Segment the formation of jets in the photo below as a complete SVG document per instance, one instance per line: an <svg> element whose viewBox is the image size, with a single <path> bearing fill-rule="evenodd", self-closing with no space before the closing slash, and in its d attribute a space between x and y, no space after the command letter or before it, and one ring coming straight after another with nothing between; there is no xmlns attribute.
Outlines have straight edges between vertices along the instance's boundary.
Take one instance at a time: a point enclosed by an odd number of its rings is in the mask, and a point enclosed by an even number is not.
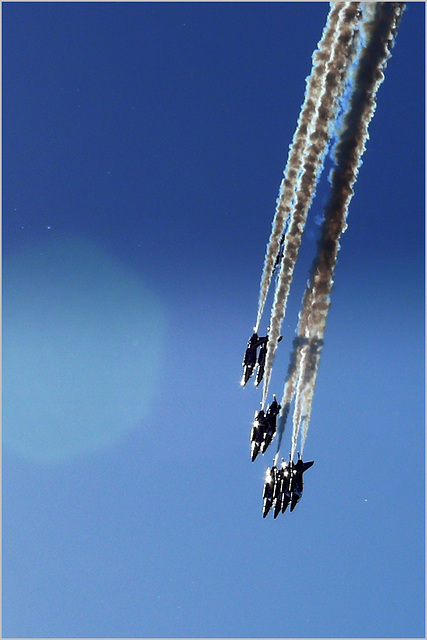
<svg viewBox="0 0 427 640"><path fill-rule="evenodd" d="M275 464L267 469L263 493L263 517L265 518L270 510L274 505L274 519L280 512L284 513L289 505L291 513L302 496L303 488L303 473L314 464L314 461L304 463L298 452L298 460L295 464L291 458L287 464L282 458L280 469ZM250 436L251 448L251 460L254 462L260 451L263 455L271 443L276 433L276 423L281 407L274 394L273 401L268 407L266 411L262 408L256 411ZM255 386L259 385L263 377L268 340L268 329L265 337L259 337L255 331L249 339L243 361L243 373L240 386L245 386L258 367ZM279 341L283 338L280 336Z"/></svg>
<svg viewBox="0 0 427 640"><path fill-rule="evenodd" d="M273 401L265 412L262 408L256 412L250 437L251 443L251 458L253 462L260 451L264 454L276 434L276 419L281 407L278 403L275 395L273 395ZM264 374L265 362L268 340L268 329L266 337L259 337L256 331L249 339L243 361L243 373L241 381L241 387L245 386L253 374L256 367L258 367L255 386L258 386L262 380ZM282 336L280 336L278 341L282 341Z"/></svg>
<svg viewBox="0 0 427 640"><path fill-rule="evenodd" d="M291 459L287 464L282 458L281 466L279 469L274 465L267 469L263 493L263 518L265 518L274 504L274 518L276 518L280 512L284 514L289 504L291 513L302 496L303 488L303 473L314 464L314 461L304 463L298 452L298 460L295 464Z"/></svg>

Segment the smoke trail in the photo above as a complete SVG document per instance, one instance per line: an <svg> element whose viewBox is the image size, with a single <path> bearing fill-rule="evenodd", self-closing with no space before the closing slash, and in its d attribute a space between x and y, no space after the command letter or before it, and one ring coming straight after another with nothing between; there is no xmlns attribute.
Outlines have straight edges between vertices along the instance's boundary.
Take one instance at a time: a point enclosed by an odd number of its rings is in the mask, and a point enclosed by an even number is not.
<svg viewBox="0 0 427 640"><path fill-rule="evenodd" d="M354 91L350 101L350 106L343 122L344 126L334 152L336 164L332 174L332 184L330 200L325 208L325 215L317 257L313 263L310 284L312 299L311 307L306 309L304 316L309 318L308 329L309 341L319 341L323 340L330 303L334 271L340 246L339 242L341 234L345 231L348 207L353 194L353 186L357 177L368 134L368 127L376 107L376 96L378 89L384 78L383 72L390 56L398 26L406 3L386 3L377 3L375 14L362 24L367 36L367 43L362 51L356 71ZM316 349L311 358L302 356L294 418L294 435L303 420L301 440L301 454L304 448L311 414L312 403L320 356L320 349Z"/></svg>
<svg viewBox="0 0 427 640"><path fill-rule="evenodd" d="M305 336L308 323L308 319L306 310L310 309L312 300L311 289L307 286L303 299L302 309L299 315L299 321L297 335L293 341L293 351L291 355L282 399L280 404L282 408L279 417L277 430L278 434L277 451L279 452L281 445L283 435L292 400L295 393L299 373L301 366L302 348L309 342Z"/></svg>
<svg viewBox="0 0 427 640"><path fill-rule="evenodd" d="M266 254L260 288L257 318L254 331L258 332L259 326L270 284L274 266L279 249L280 240L291 211L291 207L295 192L298 175L302 167L304 153L306 146L309 128L319 100L323 79L331 53L332 44L336 36L337 24L341 18L346 4L341 2L335 4L331 3L331 7L321 39L318 44L318 48L313 55L313 64L311 73L306 80L306 90L296 129L290 149L276 205L276 210Z"/></svg>
<svg viewBox="0 0 427 640"><path fill-rule="evenodd" d="M278 455L280 450L284 431L285 429L286 423L290 408L290 404L288 404L283 406L278 418L277 430L278 434L277 446L276 455Z"/></svg>
<svg viewBox="0 0 427 640"><path fill-rule="evenodd" d="M337 25L338 34L333 43L333 47L327 69L322 94L313 119L313 129L309 137L310 143L305 149L303 169L298 178L297 188L291 221L284 240L284 253L280 269L270 323L270 328L265 367L263 397L263 407L266 401L274 357L280 335L281 324L285 314L286 304L305 224L307 213L311 203L322 167L333 124L346 83L347 73L355 52L353 47L359 16L359 3L347 3L343 12L342 22Z"/></svg>
<svg viewBox="0 0 427 640"><path fill-rule="evenodd" d="M298 436L302 422L307 429L309 416L307 410L307 406L310 400L308 396L309 390L314 388L317 373L321 350L323 346L323 340L313 339L309 343L303 347L301 357L301 372L298 381L298 386L296 392L295 408L293 418L293 428L291 450L291 457L294 457L297 445ZM303 445L300 450L303 454Z"/></svg>

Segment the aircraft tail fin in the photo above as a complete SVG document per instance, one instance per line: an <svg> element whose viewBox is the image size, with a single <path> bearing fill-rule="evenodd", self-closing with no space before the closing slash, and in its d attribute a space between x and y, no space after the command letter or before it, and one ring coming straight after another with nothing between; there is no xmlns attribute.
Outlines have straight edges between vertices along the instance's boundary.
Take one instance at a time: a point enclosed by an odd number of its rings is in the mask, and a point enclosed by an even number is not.
<svg viewBox="0 0 427 640"><path fill-rule="evenodd" d="M314 461L310 461L310 462L303 463L303 472L304 472L311 467L314 463Z"/></svg>

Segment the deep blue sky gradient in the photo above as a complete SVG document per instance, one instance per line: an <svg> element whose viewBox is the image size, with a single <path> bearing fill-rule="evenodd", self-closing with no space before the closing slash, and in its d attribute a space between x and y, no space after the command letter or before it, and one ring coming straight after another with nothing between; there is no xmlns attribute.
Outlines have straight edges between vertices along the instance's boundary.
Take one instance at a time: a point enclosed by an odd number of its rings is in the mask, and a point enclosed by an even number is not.
<svg viewBox="0 0 427 640"><path fill-rule="evenodd" d="M279 186L311 66L311 55L322 32L328 10L327 3L5 3L3 8L3 379L3 637L424 637L424 3L408 3L387 70L342 242L305 454L316 463L307 474L303 499L292 515L262 520L262 483L271 455L249 462L249 431L261 391L239 387L242 355L256 317L261 271ZM319 229L316 221L329 194L326 177L319 186L302 245L270 388L280 398L301 300ZM283 456L291 435L285 431Z"/></svg>

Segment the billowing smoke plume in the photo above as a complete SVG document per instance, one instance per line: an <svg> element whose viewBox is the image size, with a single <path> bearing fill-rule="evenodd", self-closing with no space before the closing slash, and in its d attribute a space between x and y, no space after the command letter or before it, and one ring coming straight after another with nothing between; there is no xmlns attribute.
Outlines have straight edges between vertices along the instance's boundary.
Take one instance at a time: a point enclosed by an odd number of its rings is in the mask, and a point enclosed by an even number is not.
<svg viewBox="0 0 427 640"><path fill-rule="evenodd" d="M349 206L368 134L368 127L376 107L376 95L379 87L384 78L384 69L390 56L397 28L404 7L404 3L378 3L374 13L370 7L370 18L362 24L368 39L360 55L354 79L354 87L339 139L334 151L336 165L332 174L332 183L330 199L325 208L325 217L318 246L318 252L312 266L310 284L304 298L298 334L306 339L294 357L299 362L298 381L293 422L292 453L295 452L297 436L302 422L301 451L304 447L311 414L312 402L328 312L330 307L334 271L340 246L339 241L347 226L346 219Z"/></svg>
<svg viewBox="0 0 427 640"><path fill-rule="evenodd" d="M257 318L254 331L258 332L259 326L270 284L275 262L279 251L280 240L289 217L296 189L297 179L303 163L303 158L307 143L308 134L312 126L312 122L321 94L327 64L331 58L332 45L337 36L337 25L342 19L346 3L340 3L332 4L318 48L313 55L313 64L311 73L306 80L306 91L297 126L289 152L288 158L277 201L276 210L272 225L272 230L267 248L261 282Z"/></svg>
<svg viewBox="0 0 427 640"><path fill-rule="evenodd" d="M337 22L337 37L332 41L330 58L326 67L326 71L323 81L321 95L312 118L312 128L304 154L302 170L298 178L291 219L284 240L284 253L280 269L270 322L270 331L266 358L263 395L263 405L266 401L275 353L280 335L281 326L285 313L287 300L308 212L322 168L333 126L347 81L347 74L355 53L354 41L360 16L360 3L347 3L340 14L342 19Z"/></svg>

